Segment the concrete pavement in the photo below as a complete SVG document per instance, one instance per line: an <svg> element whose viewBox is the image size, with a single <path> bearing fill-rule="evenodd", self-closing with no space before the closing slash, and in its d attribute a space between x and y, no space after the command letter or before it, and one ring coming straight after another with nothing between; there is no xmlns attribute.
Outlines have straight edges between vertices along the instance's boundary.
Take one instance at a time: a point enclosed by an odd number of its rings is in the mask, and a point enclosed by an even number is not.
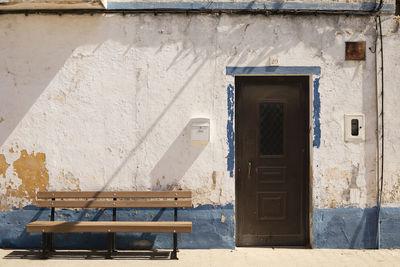
<svg viewBox="0 0 400 267"><path fill-rule="evenodd" d="M0 267L7 266L17 267L21 266L40 267L54 266L59 267L80 267L135 266L145 267L148 266L188 266L192 267L199 266L227 266L231 267L240 266L319 266L354 266L358 267L365 266L400 266L400 249L392 250L348 250L314 249L278 248L238 248L234 250L219 249L201 250L181 250L178 254L179 260L168 260L165 253L153 254L155 253L129 252L123 251L117 256L110 260L105 260L102 254L93 252L81 251L62 251L58 252L51 258L46 260L42 260L38 258L37 252L22 250L0 250Z"/></svg>

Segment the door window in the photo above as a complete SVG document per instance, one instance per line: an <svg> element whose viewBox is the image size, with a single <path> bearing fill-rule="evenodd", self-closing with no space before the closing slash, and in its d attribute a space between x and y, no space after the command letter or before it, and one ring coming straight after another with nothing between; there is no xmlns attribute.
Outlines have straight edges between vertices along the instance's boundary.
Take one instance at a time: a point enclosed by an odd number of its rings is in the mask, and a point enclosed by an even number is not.
<svg viewBox="0 0 400 267"><path fill-rule="evenodd" d="M284 116L284 104L276 102L264 102L260 104L260 110L259 108L260 115L260 155L282 155L283 153Z"/></svg>

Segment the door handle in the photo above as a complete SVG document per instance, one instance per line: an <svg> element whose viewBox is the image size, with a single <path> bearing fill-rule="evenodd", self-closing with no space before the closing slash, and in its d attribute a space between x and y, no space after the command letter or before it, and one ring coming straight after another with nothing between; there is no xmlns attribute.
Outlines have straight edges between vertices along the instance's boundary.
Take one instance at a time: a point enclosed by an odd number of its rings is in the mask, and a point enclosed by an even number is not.
<svg viewBox="0 0 400 267"><path fill-rule="evenodd" d="M250 160L248 163L248 177L246 178L250 179L251 177L252 163Z"/></svg>

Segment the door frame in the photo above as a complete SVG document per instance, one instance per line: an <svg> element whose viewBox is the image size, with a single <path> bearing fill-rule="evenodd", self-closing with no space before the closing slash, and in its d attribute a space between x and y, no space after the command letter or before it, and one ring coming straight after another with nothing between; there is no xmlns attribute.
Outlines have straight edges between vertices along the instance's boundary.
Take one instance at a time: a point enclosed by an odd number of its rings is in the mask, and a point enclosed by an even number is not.
<svg viewBox="0 0 400 267"><path fill-rule="evenodd" d="M305 181L305 218L304 228L306 237L305 247L311 247L312 241L312 205L312 168L311 164L312 160L312 155L313 135L311 130L312 128L312 111L313 95L311 90L313 90L313 75L286 74L268 75L258 75L240 74L238 75L234 75L234 88L237 88L236 83L237 81L236 77L254 77L258 76L267 77L287 76L288 77L296 76L308 78L308 86L306 89L306 96L307 102L305 103L307 111L307 120L306 124L308 125L308 133L306 133L306 144ZM238 139L235 135L235 158L234 162L235 184L235 247L238 243L238 233L240 222L237 210L239 206L239 180L238 169L237 167L241 159L237 152ZM238 100L235 91L234 106L234 132L238 134L236 120L238 117L239 110L237 108L237 104Z"/></svg>

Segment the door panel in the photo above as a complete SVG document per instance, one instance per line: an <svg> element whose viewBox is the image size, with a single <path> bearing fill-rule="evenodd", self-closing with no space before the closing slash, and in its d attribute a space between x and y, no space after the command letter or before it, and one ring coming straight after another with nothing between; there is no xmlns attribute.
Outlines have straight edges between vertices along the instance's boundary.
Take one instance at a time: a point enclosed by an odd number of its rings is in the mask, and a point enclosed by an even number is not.
<svg viewBox="0 0 400 267"><path fill-rule="evenodd" d="M237 246L278 245L305 245L308 241L308 100L308 77L257 77L248 76L244 77L236 77L236 119L235 123L236 135L236 162Z"/></svg>

